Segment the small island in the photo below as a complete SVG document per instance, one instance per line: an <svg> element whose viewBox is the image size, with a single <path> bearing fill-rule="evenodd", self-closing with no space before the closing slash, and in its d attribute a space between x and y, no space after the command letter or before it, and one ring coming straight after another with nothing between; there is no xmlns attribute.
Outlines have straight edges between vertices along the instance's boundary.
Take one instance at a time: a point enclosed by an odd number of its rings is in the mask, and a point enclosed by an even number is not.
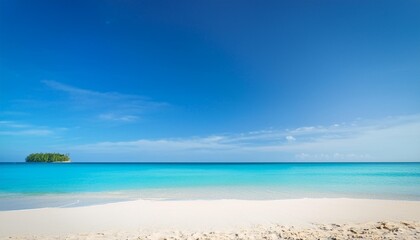
<svg viewBox="0 0 420 240"><path fill-rule="evenodd" d="M70 154L51 153L32 153L26 157L26 162L32 162L49 163L68 162L70 162L71 161L69 155Z"/></svg>

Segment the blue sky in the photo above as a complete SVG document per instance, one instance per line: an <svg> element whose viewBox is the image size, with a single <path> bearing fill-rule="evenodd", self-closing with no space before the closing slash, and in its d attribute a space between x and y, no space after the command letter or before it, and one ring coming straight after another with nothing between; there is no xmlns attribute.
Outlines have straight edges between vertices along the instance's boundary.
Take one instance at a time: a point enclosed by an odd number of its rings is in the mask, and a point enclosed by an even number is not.
<svg viewBox="0 0 420 240"><path fill-rule="evenodd" d="M23 161L28 153L53 151L70 153L73 161L363 161L420 161L420 13L420 1L133 1L14 1L2 0L0 7L0 161Z"/></svg>

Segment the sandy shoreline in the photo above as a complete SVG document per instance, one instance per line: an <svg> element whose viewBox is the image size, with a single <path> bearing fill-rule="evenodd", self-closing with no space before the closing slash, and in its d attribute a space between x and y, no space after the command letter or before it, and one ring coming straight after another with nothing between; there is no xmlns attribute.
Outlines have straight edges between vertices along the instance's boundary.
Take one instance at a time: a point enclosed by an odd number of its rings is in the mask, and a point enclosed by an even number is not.
<svg viewBox="0 0 420 240"><path fill-rule="evenodd" d="M91 206L68 208L51 208L5 211L0 211L0 238L21 237L33 238L37 236L41 239L58 237L80 239L80 238L95 239L102 236L102 239L121 239L115 235L122 234L120 238L136 239L140 236L144 239L155 234L170 236L180 234L179 239L185 239L192 234L209 234L215 231L222 233L229 239L228 233L243 232L248 232L248 236L279 231L293 232L287 226L293 226L300 231L325 231L320 228L332 228L343 233L355 234L348 229L358 227L367 233L370 228L376 231L382 230L393 234L389 236L397 236L390 229L401 228L408 239L416 234L420 234L420 201L349 199L305 199L283 200L200 200L165 201L140 200ZM222 238L221 234L219 237L209 239ZM383 229L380 224L385 224Z"/></svg>

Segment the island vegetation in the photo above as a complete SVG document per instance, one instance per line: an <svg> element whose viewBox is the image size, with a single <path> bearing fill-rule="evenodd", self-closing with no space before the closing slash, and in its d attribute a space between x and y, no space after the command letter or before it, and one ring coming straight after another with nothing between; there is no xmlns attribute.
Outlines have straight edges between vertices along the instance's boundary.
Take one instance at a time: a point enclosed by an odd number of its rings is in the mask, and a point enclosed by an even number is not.
<svg viewBox="0 0 420 240"><path fill-rule="evenodd" d="M26 157L26 162L41 162L45 163L62 162L70 162L70 159L69 154L51 153L32 153Z"/></svg>

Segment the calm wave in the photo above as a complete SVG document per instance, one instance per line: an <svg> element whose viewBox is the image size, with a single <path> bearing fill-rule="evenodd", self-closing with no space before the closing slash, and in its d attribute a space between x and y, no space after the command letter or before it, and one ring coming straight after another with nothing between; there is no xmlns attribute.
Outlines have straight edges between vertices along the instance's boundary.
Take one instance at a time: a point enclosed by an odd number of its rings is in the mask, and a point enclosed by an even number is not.
<svg viewBox="0 0 420 240"><path fill-rule="evenodd" d="M80 205L98 202L107 202L143 198L166 199L217 199L226 198L249 199L273 199L296 198L325 197L346 197L420 200L420 163L275 163L253 164L201 163L197 164L177 163L161 163L157 164L143 163L86 163L52 164L0 163L0 209L23 208L29 204L36 207L43 206L69 206Z"/></svg>

